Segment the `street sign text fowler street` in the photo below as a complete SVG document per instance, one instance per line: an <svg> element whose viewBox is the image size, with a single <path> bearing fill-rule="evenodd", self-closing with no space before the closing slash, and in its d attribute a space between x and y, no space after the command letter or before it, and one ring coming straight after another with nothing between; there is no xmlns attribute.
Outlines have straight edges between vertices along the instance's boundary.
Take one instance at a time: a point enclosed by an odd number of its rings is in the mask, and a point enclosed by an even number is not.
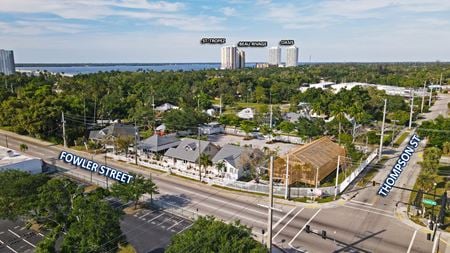
<svg viewBox="0 0 450 253"><path fill-rule="evenodd" d="M133 178L133 176L127 173L108 167L104 165L101 165L96 162L76 155L65 151L62 151L60 154L59 159L64 161L65 163L69 163L76 166L87 170L92 172L96 172L99 174L123 183L129 183Z"/></svg>
<svg viewBox="0 0 450 253"><path fill-rule="evenodd" d="M415 150L419 145L420 140L417 135L414 134L409 140L408 144L399 157L399 158L386 179L379 189L377 194L385 197L388 195L392 188L395 184L403 170L407 165L413 154Z"/></svg>

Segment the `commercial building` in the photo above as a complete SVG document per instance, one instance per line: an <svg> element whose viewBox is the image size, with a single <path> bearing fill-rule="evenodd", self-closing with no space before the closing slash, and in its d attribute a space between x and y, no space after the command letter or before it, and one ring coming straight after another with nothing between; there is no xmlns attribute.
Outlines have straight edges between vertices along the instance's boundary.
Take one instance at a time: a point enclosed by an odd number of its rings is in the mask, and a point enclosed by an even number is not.
<svg viewBox="0 0 450 253"><path fill-rule="evenodd" d="M31 174L35 174L42 173L43 167L43 162L41 159L20 153L14 150L0 146L0 171L11 170L13 169L31 173Z"/></svg>
<svg viewBox="0 0 450 253"><path fill-rule="evenodd" d="M279 47L272 47L270 48L269 49L269 53L268 64L271 65L277 66L281 64L281 48Z"/></svg>
<svg viewBox="0 0 450 253"><path fill-rule="evenodd" d="M300 147L292 150L287 154L276 159L274 163L274 177L281 179L281 181L285 183L286 175L286 171L288 168L288 184L302 183L314 186L316 185L320 185L320 181L322 180L332 173L337 168L338 156L345 157L347 151L342 147L335 143L328 137L322 137L322 138ZM340 166L344 165L341 161ZM340 160L345 162L345 159Z"/></svg>
<svg viewBox="0 0 450 253"><path fill-rule="evenodd" d="M244 68L245 66L245 52L237 49L237 47L233 45L234 46L226 46L221 48L221 69L233 69Z"/></svg>
<svg viewBox="0 0 450 253"><path fill-rule="evenodd" d="M297 47L293 46L286 48L286 67L294 67L298 65L298 60L299 50Z"/></svg>
<svg viewBox="0 0 450 253"><path fill-rule="evenodd" d="M0 49L0 73L2 73L6 75L10 75L15 73L15 65L13 51Z"/></svg>

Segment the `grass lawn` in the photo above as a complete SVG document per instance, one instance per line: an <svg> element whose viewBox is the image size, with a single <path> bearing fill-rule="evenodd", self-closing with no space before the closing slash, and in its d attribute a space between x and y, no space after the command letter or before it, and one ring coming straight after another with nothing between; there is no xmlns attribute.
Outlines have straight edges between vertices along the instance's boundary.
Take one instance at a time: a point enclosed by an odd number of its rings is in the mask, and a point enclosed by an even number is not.
<svg viewBox="0 0 450 253"><path fill-rule="evenodd" d="M410 132L408 131L406 131L402 133L401 136L398 137L394 143L393 146L396 147L400 146L401 143L406 139Z"/></svg>
<svg viewBox="0 0 450 253"><path fill-rule="evenodd" d="M119 250L116 252L121 253L136 253L136 251L132 245L130 244L126 244L128 245L121 245L119 246Z"/></svg>

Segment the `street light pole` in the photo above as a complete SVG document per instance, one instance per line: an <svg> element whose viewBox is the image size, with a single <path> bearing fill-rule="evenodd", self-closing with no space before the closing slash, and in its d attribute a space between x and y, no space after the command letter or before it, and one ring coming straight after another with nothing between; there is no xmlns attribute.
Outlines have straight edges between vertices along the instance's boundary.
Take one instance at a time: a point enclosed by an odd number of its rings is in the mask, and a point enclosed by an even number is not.
<svg viewBox="0 0 450 253"><path fill-rule="evenodd" d="M379 151L379 155L378 160L380 160L382 155L383 144L384 132L385 121L386 115L387 99L384 99L384 103L383 118L381 131L380 144Z"/></svg>
<svg viewBox="0 0 450 253"><path fill-rule="evenodd" d="M269 199L268 218L268 233L267 246L269 250L270 253L272 252L272 229L273 209L273 156L270 157L270 158L269 185Z"/></svg>
<svg viewBox="0 0 450 253"><path fill-rule="evenodd" d="M286 171L286 177L285 181L286 179L285 185L286 189L285 190L285 199L288 199L289 198L288 194L289 196L289 188L288 190L289 186L289 156L287 153Z"/></svg>
<svg viewBox="0 0 450 253"><path fill-rule="evenodd" d="M336 177L335 192L334 200L335 199L336 199L338 192L338 182L339 174L340 160L340 156L338 155L337 167L336 170L337 170Z"/></svg>
<svg viewBox="0 0 450 253"><path fill-rule="evenodd" d="M413 112L414 102L414 93L412 89L410 90L411 92L411 98L410 113L409 125L409 129L411 129L412 125Z"/></svg>

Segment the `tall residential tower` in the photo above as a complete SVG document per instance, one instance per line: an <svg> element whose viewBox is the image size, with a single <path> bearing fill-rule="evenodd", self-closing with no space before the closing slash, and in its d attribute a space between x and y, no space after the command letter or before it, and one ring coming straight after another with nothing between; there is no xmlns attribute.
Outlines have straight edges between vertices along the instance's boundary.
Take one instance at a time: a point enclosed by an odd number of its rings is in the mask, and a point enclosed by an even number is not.
<svg viewBox="0 0 450 253"><path fill-rule="evenodd" d="M245 52L237 49L237 47L233 45L234 46L226 46L221 48L221 69L233 69L244 68L245 66Z"/></svg>
<svg viewBox="0 0 450 253"><path fill-rule="evenodd" d="M15 73L15 65L13 51L0 49L0 73L2 73L6 75L10 75Z"/></svg>
<svg viewBox="0 0 450 253"><path fill-rule="evenodd" d="M291 46L286 49L286 67L293 67L297 66L298 62L299 49L298 48L294 46Z"/></svg>
<svg viewBox="0 0 450 253"><path fill-rule="evenodd" d="M269 56L268 63L269 65L273 65L277 66L281 64L281 48L279 47L273 47L269 48Z"/></svg>

